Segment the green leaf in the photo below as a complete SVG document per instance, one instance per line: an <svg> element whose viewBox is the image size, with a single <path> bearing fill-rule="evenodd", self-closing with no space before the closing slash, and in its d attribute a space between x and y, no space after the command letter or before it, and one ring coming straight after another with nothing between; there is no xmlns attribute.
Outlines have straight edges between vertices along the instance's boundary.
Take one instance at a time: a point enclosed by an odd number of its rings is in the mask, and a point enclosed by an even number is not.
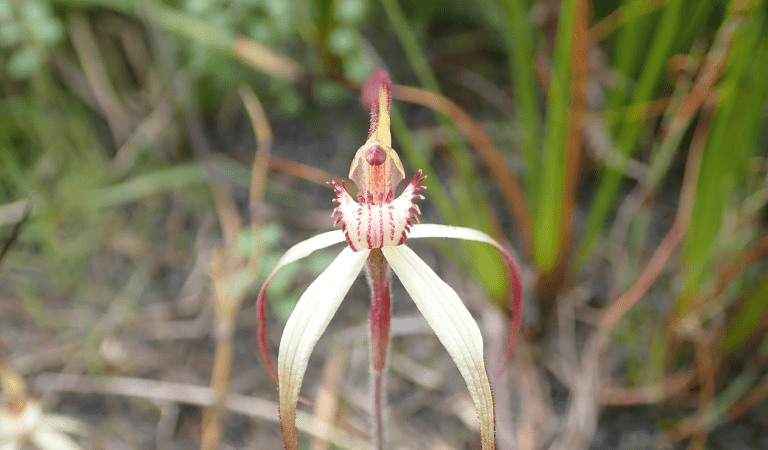
<svg viewBox="0 0 768 450"><path fill-rule="evenodd" d="M40 66L44 59L42 50L36 47L24 47L14 52L11 56L7 63L6 68L9 76L18 79L25 79L30 77Z"/></svg>
<svg viewBox="0 0 768 450"><path fill-rule="evenodd" d="M551 79L549 99L547 109L547 130L543 150L542 168L543 172L540 176L540 184L537 188L538 196L536 200L534 223L534 254L537 264L543 272L553 267L559 251L560 230L562 217L562 208L564 197L564 189L566 150L566 138L568 131L568 113L570 109L571 63L571 47L577 0L569 0L562 3L558 27Z"/></svg>
<svg viewBox="0 0 768 450"><path fill-rule="evenodd" d="M747 297L744 304L728 325L724 342L724 348L726 352L733 352L740 348L755 329L758 324L763 321L765 316L768 311L768 274L766 274L751 293Z"/></svg>

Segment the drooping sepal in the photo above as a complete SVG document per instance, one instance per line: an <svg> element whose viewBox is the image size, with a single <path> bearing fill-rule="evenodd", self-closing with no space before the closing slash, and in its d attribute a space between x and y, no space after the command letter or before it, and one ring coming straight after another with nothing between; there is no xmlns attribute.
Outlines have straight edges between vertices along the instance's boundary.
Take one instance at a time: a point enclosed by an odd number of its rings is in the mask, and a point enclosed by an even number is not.
<svg viewBox="0 0 768 450"><path fill-rule="evenodd" d="M339 205L333 212L332 216L336 218L334 225L341 224L344 235L350 247L355 251L400 245L404 243L413 224L418 223L419 207L413 203L413 199L424 199L422 195L417 192L426 188L419 185L425 178L418 171L401 195L394 199L391 191L384 193L360 192L357 197L357 202L349 195L344 184L332 181L337 196L333 201Z"/></svg>
<svg viewBox="0 0 768 450"><path fill-rule="evenodd" d="M386 147L391 147L390 122L391 100L391 82L388 74L383 69L375 69L369 74L364 83L362 89L362 99L364 104L371 112L370 126L368 140L375 139L379 141Z"/></svg>
<svg viewBox="0 0 768 450"><path fill-rule="evenodd" d="M498 373L502 372L513 351L520 329L522 314L522 292L523 288L521 271L515 259L502 245L490 236L477 230L467 228L433 224L420 224L413 229L409 236L413 238L450 238L483 242L493 245L501 254L507 263L510 273L512 301L512 321L509 331L506 353L498 369Z"/></svg>
<svg viewBox="0 0 768 450"><path fill-rule="evenodd" d="M299 393L310 356L320 336L324 332L352 284L361 271L368 255L369 251L353 252L345 248L331 264L308 288L302 295L287 322L280 343L278 362L279 412L285 450L298 450L298 435L296 425L296 408L299 397Z"/></svg>
<svg viewBox="0 0 768 450"><path fill-rule="evenodd" d="M397 247L390 247L381 249L390 266L456 364L469 389L479 420L482 446L482 450L495 450L495 416L492 392L484 361L482 336L478 326L454 290L434 273L431 268L409 248L405 245Z"/></svg>
<svg viewBox="0 0 768 450"><path fill-rule="evenodd" d="M268 350L266 338L266 295L268 286L278 271L285 266L308 256L313 252L344 241L343 233L336 230L318 235L297 244L292 247L281 257L272 271L266 279L257 297L256 309L257 313L258 343L261 359L274 382L278 384L278 376L273 364Z"/></svg>

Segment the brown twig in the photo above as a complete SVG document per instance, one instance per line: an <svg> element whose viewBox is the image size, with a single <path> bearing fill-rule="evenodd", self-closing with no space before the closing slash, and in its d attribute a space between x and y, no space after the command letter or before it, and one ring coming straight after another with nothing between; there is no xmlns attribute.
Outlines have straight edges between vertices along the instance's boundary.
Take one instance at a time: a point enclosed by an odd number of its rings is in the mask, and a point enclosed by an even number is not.
<svg viewBox="0 0 768 450"><path fill-rule="evenodd" d="M711 50L706 56L703 67L693 87L680 106L677 112L670 121L664 133L666 135L670 134L675 135L681 131L693 116L702 106L711 93L713 87L722 75L727 63L730 45L739 22L730 18L719 29Z"/></svg>
<svg viewBox="0 0 768 450"><path fill-rule="evenodd" d="M281 172L296 178L316 184L329 189L334 189L327 183L333 180L344 180L348 186L351 182L348 178L335 174L298 162L272 155L271 155L268 162L269 169ZM248 155L232 155L232 157L244 164L253 164L253 158Z"/></svg>
<svg viewBox="0 0 768 450"><path fill-rule="evenodd" d="M617 323L642 297L650 288L659 276L674 250L681 241L687 230L692 210L701 163L701 155L712 118L712 111L702 115L696 127L689 151L676 215L672 227L657 248L649 262L640 276L634 284L606 310L598 326L598 333L602 334L606 344L609 335Z"/></svg>
<svg viewBox="0 0 768 450"><path fill-rule="evenodd" d="M590 1L582 0L577 2L575 15L572 44L571 65L571 103L567 135L566 148L563 213L560 231L560 259L564 265L573 232L573 217L576 207L576 202L580 156L583 142L582 135L583 118L586 107L586 95L585 90L588 72L589 33L588 28L590 12Z"/></svg>
<svg viewBox="0 0 768 450"><path fill-rule="evenodd" d="M666 435L661 438L663 445L669 447L673 446L680 441L701 432L712 426L712 416L701 410L676 424ZM745 414L753 410L765 401L768 396L768 377L765 377L738 400L728 407L722 416L724 422L736 420Z"/></svg>
<svg viewBox="0 0 768 450"><path fill-rule="evenodd" d="M240 231L239 216L230 193L217 184L211 184L224 235L225 249L217 246L213 249L209 266L209 275L213 283L214 290L212 294L215 314L215 333L216 345L211 377L211 387L217 395L217 400L204 414L201 435L201 450L214 450L218 448L222 432L221 423L225 410L224 405L228 390L234 354L234 335L236 318L245 296L246 290L232 291L229 286L229 281L242 266L242 262L234 254L234 246Z"/></svg>
<svg viewBox="0 0 768 450"><path fill-rule="evenodd" d="M120 101L109 79L102 63L102 59L94 36L85 16L82 12L71 10L69 17L69 28L72 38L72 42L83 67L86 76L101 111L109 126L115 146L121 146L130 134L133 122L130 116Z"/></svg>
<svg viewBox="0 0 768 450"><path fill-rule="evenodd" d="M718 296L732 279L750 265L768 254L768 235L766 235L732 261L726 264L719 274L717 282L705 293L693 300L691 309L695 311L700 310L712 299ZM702 408L690 417L685 419L678 423L665 439L666 443L671 445L686 438L706 435L707 430L711 425L711 420L707 419L711 414L714 396L707 396L707 401ZM724 421L733 421L752 410L768 397L768 388L765 382L759 383L725 410L722 416Z"/></svg>
<svg viewBox="0 0 768 450"><path fill-rule="evenodd" d="M725 288L734 278L745 270L745 269L758 260L768 256L768 233L741 253L734 259L726 263L722 268L718 274L716 282L708 289L695 297L691 301L691 311L699 311L708 303L722 293Z"/></svg>
<svg viewBox="0 0 768 450"><path fill-rule="evenodd" d="M243 61L273 77L284 78L292 82L297 82L304 76L304 72L301 66L293 60L283 55L278 54L251 39L242 36L234 38L230 44L230 47L233 54Z"/></svg>
<svg viewBox="0 0 768 450"><path fill-rule="evenodd" d="M250 214L253 237L253 245L247 268L254 276L258 276L264 251L260 230L263 224L262 204L265 192L273 138L272 131L261 103L250 88L244 85L238 89L241 98L251 119L256 138L257 147L252 166L252 176L250 190Z"/></svg>
<svg viewBox="0 0 768 450"><path fill-rule="evenodd" d="M136 160L139 155L139 150L144 143L151 142L155 142L158 138L171 124L174 118L173 106L169 94L159 100L154 110L143 119L132 133L118 149L110 164L110 171L116 177L121 177L131 169Z"/></svg>
<svg viewBox="0 0 768 450"><path fill-rule="evenodd" d="M168 401L185 404L203 406L212 406L217 400L217 393L211 388L186 384L136 378L118 377L95 377L55 373L44 373L37 376L35 384L45 390L94 394L114 395ZM370 444L299 409L297 413L297 428L310 435L325 439L342 448L355 450L370 449ZM274 423L278 423L278 407L276 403L263 399L235 394L227 395L225 404L227 409L236 413Z"/></svg>
<svg viewBox="0 0 768 450"><path fill-rule="evenodd" d="M617 8L611 13L596 24L590 28L591 43L598 43L617 30L622 23L630 18L625 19L626 6L622 6ZM655 0L645 4L646 10L642 11L642 13L649 13L664 6L668 0Z"/></svg>
<svg viewBox="0 0 768 450"><path fill-rule="evenodd" d="M765 401L768 396L768 376L764 377L762 382L758 383L751 389L740 399L730 406L724 415L726 420L731 421L735 420L747 413L753 410Z"/></svg>
<svg viewBox="0 0 768 450"><path fill-rule="evenodd" d="M224 233L225 249L215 248L212 255L210 274L214 284L215 308L217 325L216 336L216 348L211 380L211 387L217 394L217 402L204 414L201 450L213 450L218 448L221 436L221 422L224 412L224 404L231 374L234 352L234 342L235 320L247 293L245 287L234 292L229 286L230 279L243 269L248 270L250 280L256 281L264 252L260 232L263 221L260 211L266 185L267 169L271 151L272 132L260 102L250 89L245 86L240 86L239 93L252 121L258 147L253 162L250 196L251 223L254 243L249 260L245 264L236 254L235 246L241 230L240 219L234 200L228 190L214 183L211 185L219 217L219 221Z"/></svg>
<svg viewBox="0 0 768 450"><path fill-rule="evenodd" d="M618 7L612 12L590 28L589 33L593 43L598 43L614 32L619 26L623 17L625 7L622 6Z"/></svg>
<svg viewBox="0 0 768 450"><path fill-rule="evenodd" d="M644 404L655 404L677 395L689 387L696 378L696 373L692 370L684 370L673 375L658 384L647 386L622 387L608 386L603 387L600 392L600 400L602 404L613 406L632 406Z"/></svg>
<svg viewBox="0 0 768 450"><path fill-rule="evenodd" d="M700 330L695 332L693 341L694 347L694 358L696 363L699 383L698 400L698 410L697 414L707 417L711 417L713 412L713 402L716 391L715 376L717 372L717 368L718 352L711 348L713 344L711 343L712 339L708 337L704 331ZM702 427L692 434L688 447L689 450L704 450L708 437L709 431L708 427Z"/></svg>

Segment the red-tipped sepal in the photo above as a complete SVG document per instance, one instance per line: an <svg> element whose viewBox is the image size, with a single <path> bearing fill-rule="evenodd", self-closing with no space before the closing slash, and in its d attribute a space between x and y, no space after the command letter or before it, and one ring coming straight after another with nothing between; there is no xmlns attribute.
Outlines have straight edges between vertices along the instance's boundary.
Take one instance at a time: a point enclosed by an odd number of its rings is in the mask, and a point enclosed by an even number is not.
<svg viewBox="0 0 768 450"><path fill-rule="evenodd" d="M380 118L384 113L388 116L391 109L391 81L386 71L379 69L375 69L370 73L363 86L362 98L365 106L371 110L371 123L368 137L370 138L380 123ZM382 98L387 104L381 104Z"/></svg>

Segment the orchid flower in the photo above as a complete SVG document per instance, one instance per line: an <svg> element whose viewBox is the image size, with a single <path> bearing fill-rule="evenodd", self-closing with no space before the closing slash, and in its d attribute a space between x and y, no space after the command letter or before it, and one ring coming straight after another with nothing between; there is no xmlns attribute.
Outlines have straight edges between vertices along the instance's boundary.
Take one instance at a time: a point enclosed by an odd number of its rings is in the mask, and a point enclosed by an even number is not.
<svg viewBox="0 0 768 450"><path fill-rule="evenodd" d="M367 141L357 152L351 166L349 177L358 187L357 201L347 192L344 183L331 182L336 194L335 225L341 224L341 230L326 232L297 244L287 251L267 278L257 300L260 353L266 367L278 385L280 417L285 449L297 450L298 441L295 414L301 386L311 352L354 281L364 267L372 293L369 333L373 411L373 448L384 448L385 412L384 380L390 336L391 307L390 288L391 282L390 271L394 272L456 364L468 387L478 415L483 450L495 449L495 427L493 398L483 356L483 342L480 329L454 290L405 244L407 239L443 237L483 242L493 245L504 257L510 270L514 312L505 361L510 355L520 324L522 283L519 268L508 252L490 236L473 229L431 224L418 224L419 207L412 201L423 199L421 182L425 179L418 170L399 197L394 196L395 188L405 177L404 168L396 152L391 147L390 120L391 84L385 71L375 70L369 76L363 88L363 101L371 110L371 124ZM279 269L318 250L345 241L347 246L302 295L287 322L280 342L277 372L272 364L265 337L265 299L267 286Z"/></svg>
<svg viewBox="0 0 768 450"><path fill-rule="evenodd" d="M2 386L2 395L0 399L0 450L20 450L30 448L34 448L42 450L82 450L81 446L68 435L87 435L87 428L85 424L72 418L61 415L44 413L40 402L27 396L26 383L17 373L13 371L6 361L0 357L0 386Z"/></svg>

